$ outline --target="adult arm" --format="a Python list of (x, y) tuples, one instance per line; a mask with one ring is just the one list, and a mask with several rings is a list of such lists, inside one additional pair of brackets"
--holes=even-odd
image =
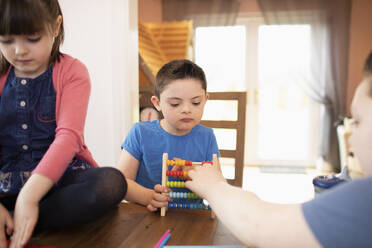
[(205, 167), (197, 167), (189, 172), (189, 176), (193, 180), (186, 182), (186, 187), (207, 200), (218, 217), (236, 237), (246, 244), (261, 247), (319, 247), (320, 245), (312, 233), (303, 216), (301, 209), (301, 205), (295, 204), (274, 204), (265, 202), (261, 200), (254, 194), (232, 186), (227, 183), (216, 166), (209, 166)]

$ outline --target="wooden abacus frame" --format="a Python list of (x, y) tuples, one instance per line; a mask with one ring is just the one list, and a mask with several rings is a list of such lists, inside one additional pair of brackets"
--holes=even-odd
[[(163, 153), (162, 164), (162, 185), (163, 187), (167, 187), (168, 175), (167, 176), (168, 166), (167, 162), (168, 160), (168, 153)], [(174, 162), (174, 166), (200, 166), (204, 163), (202, 162), (194, 162), (182, 160), (175, 160)], [(160, 212), (161, 216), (165, 216), (168, 207), (162, 207)], [(215, 154), (213, 154), (213, 162), (212, 160), (213, 165), (218, 165), (217, 155)], [(179, 172), (182, 173), (176, 176), (187, 176), (187, 174), (185, 173)], [(215, 219), (215, 215), (212, 210), (211, 213), (211, 217)], [(180, 161), (180, 163), (177, 162)], [(196, 195), (193, 193), (192, 193), (192, 194)], [(207, 163), (209, 162), (204, 162)]]

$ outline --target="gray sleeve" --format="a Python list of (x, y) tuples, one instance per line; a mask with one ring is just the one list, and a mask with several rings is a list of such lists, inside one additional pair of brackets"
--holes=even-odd
[(340, 248), (345, 247), (372, 247), (372, 177), (344, 183), (327, 192), (323, 192), (313, 200), (303, 204), (302, 209), (304, 216), (310, 228), (323, 247), (336, 247)]

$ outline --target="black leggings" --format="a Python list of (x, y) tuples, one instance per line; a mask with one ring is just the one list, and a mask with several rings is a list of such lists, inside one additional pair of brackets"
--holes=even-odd
[[(127, 190), (127, 182), (121, 172), (114, 168), (110, 167), (102, 167), (100, 168), (92, 168), (84, 170), (72, 171), (63, 176), (56, 186), (53, 187), (50, 191), (41, 201), (39, 205), (39, 219), (36, 227), (38, 230), (48, 228), (56, 228), (69, 227), (83, 224), (96, 219), (114, 207), (123, 200)], [(14, 208), (17, 196), (0, 198), (0, 202), (11, 212)]]

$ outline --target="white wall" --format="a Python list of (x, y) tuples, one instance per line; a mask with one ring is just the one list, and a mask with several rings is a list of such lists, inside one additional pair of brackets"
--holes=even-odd
[(64, 15), (65, 35), (65, 41), (61, 50), (79, 59), (88, 67), (91, 78), (92, 87), (87, 119), (85, 129), (85, 138), (88, 146), (97, 162), (102, 166), (112, 166), (116, 164), (120, 154), (120, 145), (133, 123), (138, 120), (138, 32), (137, 23), (138, 19), (137, 0), (61, 0), (60, 4)]

